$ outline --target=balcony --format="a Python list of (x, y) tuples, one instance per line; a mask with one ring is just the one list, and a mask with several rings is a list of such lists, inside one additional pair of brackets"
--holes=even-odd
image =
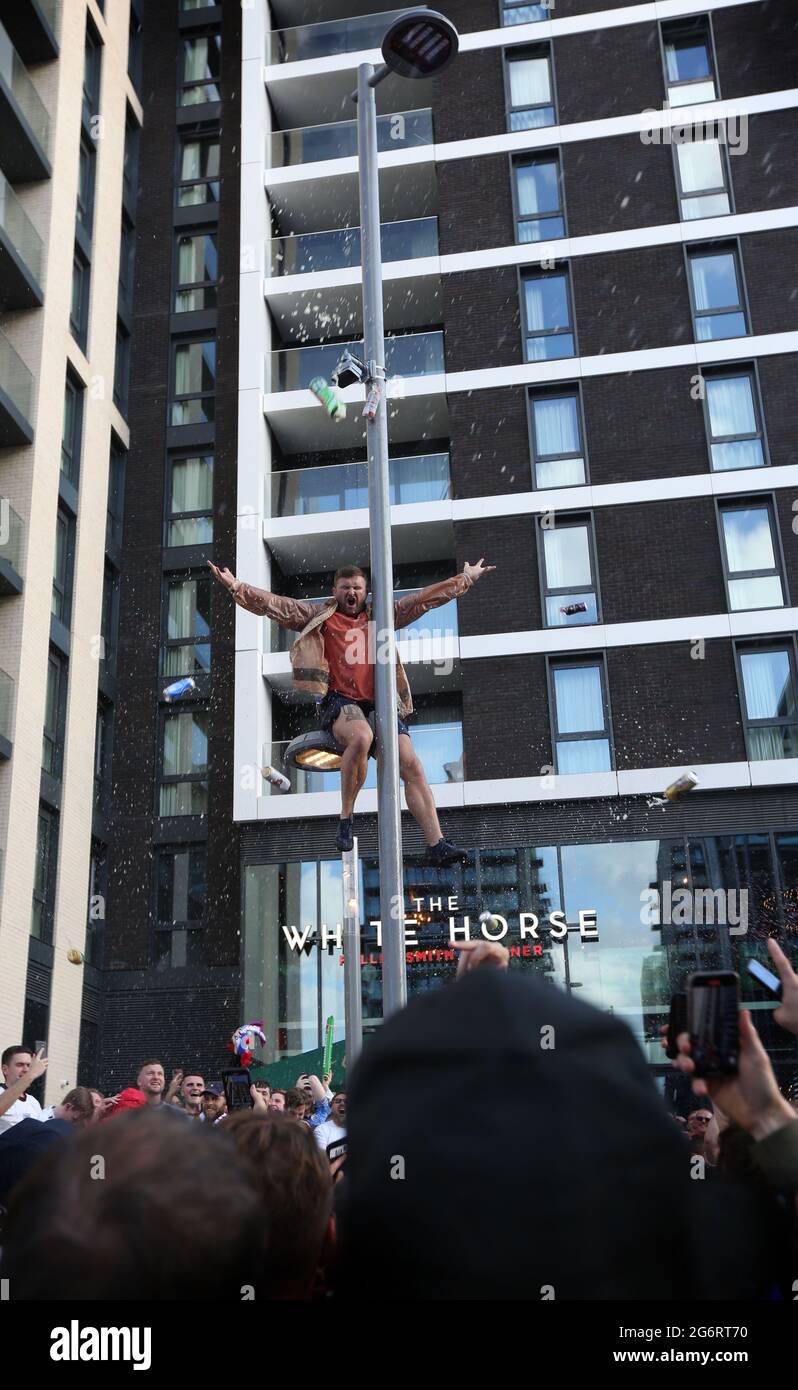
[(383, 37), (391, 21), (404, 11), (392, 10), (387, 12), (275, 30), (270, 36), (270, 52), (268, 61), (275, 63), (302, 61), (339, 54), (380, 48)]
[[(271, 244), (271, 273), (273, 277), (309, 274), (337, 269), (361, 267), (361, 235), (359, 226), (275, 239)], [(437, 217), (428, 217), (381, 224), (382, 262), (388, 263), (439, 255)]]
[(5, 28), (0, 23), (0, 166), (11, 182), (27, 182), (50, 177), (51, 171), (49, 153), (51, 132), (49, 115), (39, 96), (31, 79)]
[[(438, 724), (411, 724), (411, 736), (414, 747), (422, 763), (430, 785), (443, 785), (464, 781), (464, 757), (462, 727), (460, 723)], [(288, 741), (263, 745), (263, 765), (271, 765), (284, 773), (290, 780), (292, 793), (340, 792), (340, 772), (326, 772), (284, 767), (283, 756)], [(363, 791), (376, 788), (376, 761), (370, 758), (368, 772)], [(263, 794), (279, 797), (287, 795), (262, 778)]]
[[(366, 462), (285, 471), (271, 474), (271, 516), (277, 518), (313, 515), (368, 507), (368, 467)], [(389, 460), (390, 505), (445, 501), (450, 497), (449, 455), (445, 453), (393, 458)]]
[(0, 668), (0, 758), (8, 759), (11, 755), (13, 738), (13, 724), (15, 693), (15, 684), (9, 675)]
[[(357, 122), (352, 120), (341, 122), (328, 122), (324, 124), (274, 132), (271, 138), (271, 168), (279, 168), (357, 156)], [(430, 108), (381, 115), (377, 120), (378, 152), (397, 151), (423, 146), (431, 146), (433, 142), (432, 114)]]
[(43, 258), (43, 243), (4, 175), (0, 171), (0, 310), (38, 307), (43, 303), (41, 285)]
[(21, 593), (23, 588), (22, 573), (23, 523), (6, 498), (0, 497), (0, 596), (9, 596)]
[(23, 61), (30, 64), (51, 61), (59, 56), (59, 47), (57, 39), (59, 0), (0, 0), (0, 20)]
[[(296, 391), (308, 388), (311, 380), (318, 375), (330, 378), (346, 347), (362, 358), (364, 352), (362, 340), (353, 341), (349, 340), (273, 352), (267, 356), (267, 391), (275, 392)], [(385, 338), (385, 364), (388, 377), (411, 378), (444, 373), (443, 332), (431, 331)]]
[(0, 447), (29, 444), (33, 438), (32, 420), (33, 416), (33, 377), (4, 335), (0, 331)]

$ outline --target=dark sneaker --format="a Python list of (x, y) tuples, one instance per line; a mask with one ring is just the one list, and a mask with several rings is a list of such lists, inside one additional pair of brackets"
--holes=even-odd
[(335, 840), (336, 847), (343, 852), (347, 852), (352, 850), (354, 841), (353, 822), (352, 817), (340, 820)]
[(424, 861), (427, 865), (444, 867), (457, 863), (465, 864), (468, 860), (468, 853), (458, 848), (443, 837), (436, 845), (427, 847)]

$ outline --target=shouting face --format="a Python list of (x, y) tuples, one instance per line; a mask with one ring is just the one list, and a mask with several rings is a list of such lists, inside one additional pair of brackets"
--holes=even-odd
[(352, 617), (356, 616), (365, 608), (367, 592), (366, 580), (359, 576), (339, 578), (334, 587), (333, 595), (338, 603), (338, 610)]

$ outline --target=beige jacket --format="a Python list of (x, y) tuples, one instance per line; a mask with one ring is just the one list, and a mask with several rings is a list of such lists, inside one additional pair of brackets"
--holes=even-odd
[[(247, 611), (270, 618), (283, 627), (298, 631), (299, 635), (290, 650), (294, 688), (320, 698), (328, 694), (330, 677), (321, 627), (337, 608), (335, 599), (314, 603), (277, 595), (241, 582), (233, 594), (235, 602)], [(473, 581), (463, 572), (451, 578), (406, 596), (394, 603), (394, 623), (397, 630), (406, 627), (425, 613), (463, 595), (472, 587)], [(411, 693), (403, 667), (397, 657), (396, 677), (399, 713), (403, 718), (413, 710)], [(370, 607), (367, 614), (371, 620), (372, 615)]]

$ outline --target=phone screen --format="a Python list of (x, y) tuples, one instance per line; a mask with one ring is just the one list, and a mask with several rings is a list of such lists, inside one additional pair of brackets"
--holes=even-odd
[(223, 1081), (228, 1110), (231, 1113), (238, 1109), (251, 1108), (252, 1102), (250, 1091), (251, 1080), (250, 1073), (247, 1069), (241, 1069), (223, 1072)]
[(750, 974), (776, 997), (780, 999), (782, 994), (781, 980), (758, 960), (752, 958), (747, 961), (747, 967)]
[(688, 1028), (696, 1075), (700, 1077), (730, 1075), (737, 1071), (739, 1046), (738, 1020), (739, 1000), (739, 976), (734, 972), (697, 972), (688, 980)]

